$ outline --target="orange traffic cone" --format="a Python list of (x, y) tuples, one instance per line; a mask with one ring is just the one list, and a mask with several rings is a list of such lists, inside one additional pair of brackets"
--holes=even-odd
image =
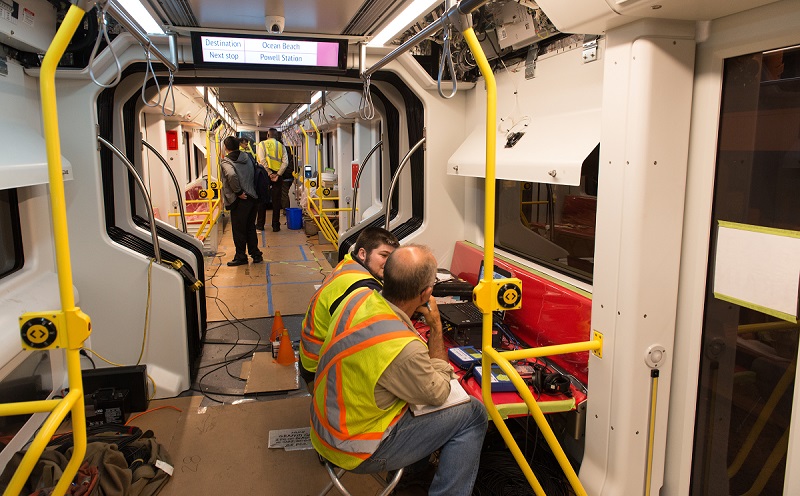
[(280, 341), (280, 346), (276, 360), (277, 363), (283, 365), (291, 365), (295, 363), (296, 359), (292, 345), (292, 343), (287, 330), (284, 328)]
[(275, 342), (281, 335), (282, 331), (286, 330), (281, 316), (280, 311), (276, 311), (274, 316), (272, 328), (271, 332), (270, 341)]

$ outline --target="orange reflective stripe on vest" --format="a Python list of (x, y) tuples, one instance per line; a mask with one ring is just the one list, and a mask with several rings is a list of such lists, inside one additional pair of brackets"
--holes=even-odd
[(334, 313), (329, 335), (322, 346), (312, 406), (312, 443), (323, 456), (342, 468), (353, 469), (376, 450), (381, 441), (392, 429), (406, 408), (406, 403), (399, 399), (387, 409), (381, 409), (375, 404), (374, 393), (378, 380), (388, 366), (406, 345), (418, 338), (392, 310), (388, 303), (378, 292), (360, 288), (346, 298)]

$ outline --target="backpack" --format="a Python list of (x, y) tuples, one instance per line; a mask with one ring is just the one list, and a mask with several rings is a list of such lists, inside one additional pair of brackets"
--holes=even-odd
[(288, 147), (284, 146), (284, 151), (287, 155), (288, 164), (281, 178), (282, 180), (289, 181), (295, 179), (293, 174), (295, 170), (295, 158)]
[(268, 202), (269, 196), (270, 179), (264, 168), (254, 163), (253, 165), (254, 169), (254, 185), (259, 204), (264, 204)]

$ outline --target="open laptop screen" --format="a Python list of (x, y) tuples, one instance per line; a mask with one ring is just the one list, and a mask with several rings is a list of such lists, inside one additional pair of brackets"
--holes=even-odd
[[(494, 264), (493, 279), (513, 278), (511, 273), (505, 269), (501, 268)], [(480, 266), (478, 274), (478, 281), (482, 280), (484, 276), (484, 260), (481, 260)]]

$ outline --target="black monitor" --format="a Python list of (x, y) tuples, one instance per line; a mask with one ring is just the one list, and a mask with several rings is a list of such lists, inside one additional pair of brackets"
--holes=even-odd
[[(511, 273), (505, 269), (501, 268), (494, 264), (493, 279), (498, 279), (511, 278), (513, 277)], [(484, 276), (484, 260), (481, 260), (478, 276), (478, 281), (482, 280)]]

